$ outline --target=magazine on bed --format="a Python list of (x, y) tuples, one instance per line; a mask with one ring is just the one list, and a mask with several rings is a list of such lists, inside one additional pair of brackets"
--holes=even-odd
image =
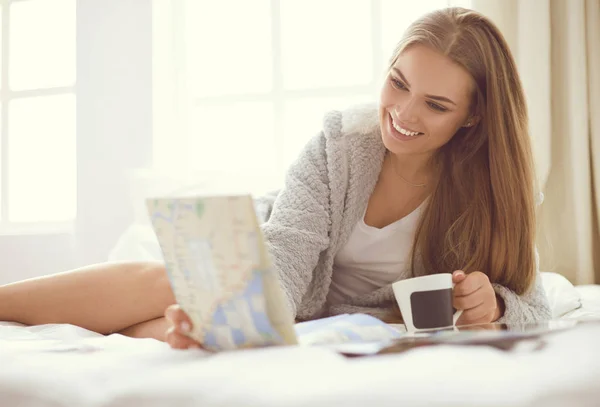
[(400, 343), (417, 345), (448, 341), (457, 343), (480, 338), (509, 337), (504, 329), (485, 336), (476, 331), (446, 330), (408, 335), (399, 327), (389, 325), (373, 317), (362, 314), (343, 315), (295, 324), (287, 308), (284, 295), (270, 261), (258, 222), (252, 197), (248, 194), (188, 197), (148, 199), (146, 203), (151, 222), (161, 248), (169, 278), (176, 300), (194, 322), (191, 336), (209, 350), (222, 351), (246, 348), (285, 345), (325, 346), (346, 354), (367, 355), (391, 349)]

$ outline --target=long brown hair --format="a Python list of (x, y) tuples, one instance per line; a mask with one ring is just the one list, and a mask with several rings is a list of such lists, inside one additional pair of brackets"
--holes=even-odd
[(470, 272), (478, 270), (487, 274), (491, 282), (500, 284), (521, 295), (530, 289), (535, 278), (535, 207), (534, 196), (535, 180), (525, 97), (514, 59), (504, 38), (498, 29), (489, 19), (474, 11), (461, 8), (445, 8), (425, 15), (410, 26), (398, 46), (391, 61), (392, 66), (403, 49), (415, 44), (426, 45), (448, 57), (470, 73), (475, 83), (471, 113), (481, 118), (474, 127), (460, 129), (440, 151), (441, 175), (421, 219), (415, 238), (412, 259), (413, 275), (418, 262), (427, 274), (460, 270)]

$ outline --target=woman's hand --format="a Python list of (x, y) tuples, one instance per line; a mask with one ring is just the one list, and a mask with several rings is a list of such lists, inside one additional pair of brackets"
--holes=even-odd
[(199, 344), (191, 338), (185, 335), (192, 330), (192, 323), (189, 317), (181, 308), (177, 303), (168, 307), (165, 312), (165, 317), (168, 324), (165, 341), (174, 349), (198, 349), (202, 347)]
[(504, 305), (501, 298), (497, 296), (487, 275), (481, 272), (477, 271), (467, 274), (460, 270), (453, 272), (452, 276), (455, 286), (453, 290), (453, 308), (464, 311), (458, 320), (456, 325), (461, 325), (493, 322), (500, 318), (503, 314)]

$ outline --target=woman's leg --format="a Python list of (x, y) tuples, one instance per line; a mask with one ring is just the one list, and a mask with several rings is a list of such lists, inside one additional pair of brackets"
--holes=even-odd
[(122, 331), (129, 327), (161, 317), (167, 307), (175, 302), (163, 264), (156, 263), (108, 263), (89, 266), (72, 271), (0, 286), (0, 321), (12, 321), (32, 325), (51, 323), (67, 323), (105, 334)]

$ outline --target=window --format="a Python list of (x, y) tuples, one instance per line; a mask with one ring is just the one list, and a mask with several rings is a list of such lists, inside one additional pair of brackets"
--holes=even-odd
[(0, 37), (1, 55), (0, 70), (0, 120), (1, 124), (0, 151), (0, 232), (33, 225), (37, 230), (44, 227), (68, 224), (74, 220), (76, 213), (76, 142), (75, 119), (75, 29), (76, 7), (75, 0), (1, 0), (0, 5), (1, 22)]
[[(235, 173), (252, 178), (253, 187), (259, 188), (279, 185), (288, 167), (308, 140), (318, 132), (323, 115), (328, 110), (376, 100), (387, 61), (409, 22), (427, 11), (452, 5), (469, 6), (471, 1), (425, 0), (419, 2), (394, 0), (243, 0), (170, 0), (170, 9), (166, 10), (165, 2), (155, 1), (154, 13), (161, 16), (162, 22), (155, 20), (155, 46), (157, 67), (155, 99), (163, 101), (172, 98), (171, 108), (155, 109), (154, 160), (156, 169), (185, 171), (189, 173)], [(165, 76), (170, 78), (172, 87), (165, 86)]]

